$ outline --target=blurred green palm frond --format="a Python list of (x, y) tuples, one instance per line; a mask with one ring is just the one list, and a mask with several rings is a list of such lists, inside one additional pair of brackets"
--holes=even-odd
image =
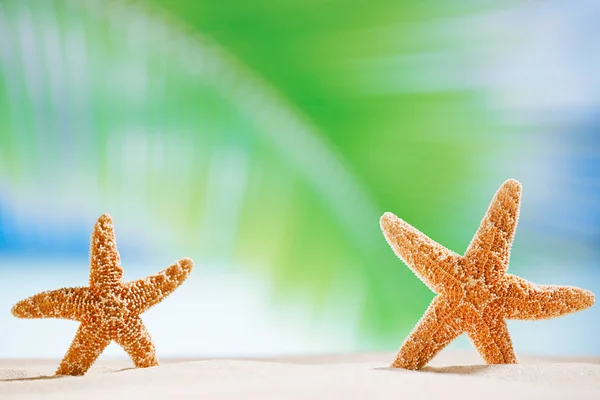
[[(333, 302), (349, 304), (360, 328), (359, 337), (385, 347), (410, 327), (432, 296), (392, 254), (379, 230), (378, 217), (385, 211), (394, 211), (437, 240), (459, 252), (465, 247), (483, 210), (472, 217), (461, 204), (482, 173), (479, 162), (497, 152), (482, 133), (498, 129), (492, 117), (479, 104), (478, 94), (463, 83), (469, 41), (447, 22), (481, 9), (453, 7), (454, 1), (408, 2), (382, 1), (363, 6), (356, 2), (332, 1), (151, 1), (3, 0), (0, 7), (0, 197), (15, 214), (52, 220), (56, 224), (106, 210), (131, 222), (127, 232), (140, 239), (139, 247), (159, 253), (183, 252), (199, 260), (215, 260), (228, 265), (241, 265), (273, 282), (273, 303), (285, 303), (293, 298), (320, 311)], [(453, 223), (466, 217), (469, 224), (457, 231)]]

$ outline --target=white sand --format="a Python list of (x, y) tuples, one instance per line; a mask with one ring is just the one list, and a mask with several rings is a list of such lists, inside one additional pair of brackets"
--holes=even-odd
[(469, 352), (445, 351), (424, 371), (391, 370), (384, 367), (393, 359), (393, 354), (370, 354), (249, 360), (163, 360), (160, 367), (145, 369), (132, 369), (129, 360), (115, 361), (99, 360), (88, 374), (82, 377), (51, 377), (59, 360), (0, 360), (0, 399), (121, 399), (152, 399), (157, 398), (178, 399), (370, 399), (378, 398), (397, 399), (519, 399), (600, 399), (600, 358), (556, 358), (520, 357), (521, 364), (484, 366), (477, 354)]

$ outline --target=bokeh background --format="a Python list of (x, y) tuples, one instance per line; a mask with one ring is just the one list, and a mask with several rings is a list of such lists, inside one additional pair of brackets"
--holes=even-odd
[[(378, 218), (390, 210), (455, 252), (464, 252), (496, 189), (508, 178), (519, 179), (525, 187), (521, 215), (509, 271), (540, 283), (579, 285), (600, 294), (600, 74), (600, 4), (596, 1), (471, 1), (227, 0), (0, 0), (0, 357), (62, 357), (78, 325), (70, 320), (18, 320), (9, 313), (13, 303), (42, 290), (87, 284), (89, 235), (97, 217), (106, 211), (114, 217), (126, 280), (149, 275), (186, 256), (197, 263), (191, 278), (166, 301), (143, 315), (161, 356), (243, 356), (396, 350), (434, 296), (394, 255), (379, 230)], [(600, 354), (600, 312), (597, 306), (580, 313), (545, 322), (509, 322), (517, 352), (523, 354)], [(102, 357), (125, 355), (113, 344)], [(450, 347), (471, 347), (463, 336)]]

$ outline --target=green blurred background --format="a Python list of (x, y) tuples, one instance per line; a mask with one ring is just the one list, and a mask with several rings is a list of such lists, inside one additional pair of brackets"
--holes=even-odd
[[(600, 46), (596, 42), (600, 7), (591, 0), (574, 6), (555, 1), (479, 2), (466, 0), (357, 2), (332, 0), (248, 1), (0, 0), (0, 265), (1, 305), (0, 357), (62, 356), (77, 325), (67, 321), (20, 321), (9, 316), (12, 303), (41, 290), (86, 284), (88, 239), (96, 218), (106, 211), (113, 216), (127, 280), (148, 275), (187, 255), (198, 264), (190, 281), (144, 318), (161, 355), (258, 355), (385, 350), (397, 348), (434, 296), (395, 256), (380, 233), (378, 218), (389, 210), (459, 254), (465, 250), (496, 189), (506, 178), (517, 178), (524, 186), (523, 208), (509, 271), (541, 283), (579, 285), (598, 292), (600, 239), (598, 129)], [(600, 343), (592, 328), (600, 322), (598, 308), (544, 323), (510, 322), (517, 353), (600, 354)], [(29, 341), (40, 328), (48, 334), (33, 345)], [(451, 346), (469, 347), (463, 337)], [(115, 345), (107, 355), (123, 355)]]

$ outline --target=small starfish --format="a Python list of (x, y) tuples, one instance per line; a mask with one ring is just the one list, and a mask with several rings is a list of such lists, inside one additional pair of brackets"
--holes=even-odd
[(385, 213), (379, 221), (386, 240), (400, 259), (437, 295), (417, 325), (403, 343), (391, 367), (415, 370), (423, 368), (440, 350), (465, 331), (487, 364), (509, 364), (517, 362), (505, 319), (533, 320), (554, 318), (593, 306), (595, 296), (589, 291), (573, 287), (538, 285), (507, 273), (511, 248), (519, 215), (521, 192), (521, 184), (515, 180), (508, 180), (498, 190), (464, 256), (459, 255), (447, 249), (391, 213)]
[(76, 320), (81, 322), (70, 348), (56, 371), (56, 375), (83, 375), (90, 367), (112, 340), (125, 349), (136, 367), (142, 368), (159, 365), (151, 338), (140, 317), (143, 312), (160, 302), (175, 290), (189, 275), (193, 266), (193, 260), (185, 258), (155, 275), (123, 284), (123, 273), (117, 248), (112, 220), (108, 214), (104, 214), (97, 221), (91, 238), (90, 261), (90, 278), (88, 287), (64, 288), (40, 293), (17, 303), (12, 309), (13, 315), (20, 318), (56, 318)]

